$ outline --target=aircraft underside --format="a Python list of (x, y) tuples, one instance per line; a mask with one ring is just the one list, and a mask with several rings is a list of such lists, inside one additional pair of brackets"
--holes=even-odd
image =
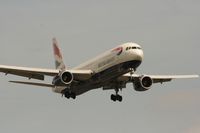
[[(94, 75), (91, 79), (84, 82), (78, 82), (71, 85), (73, 86), (69, 86), (61, 92), (67, 99), (71, 98), (75, 99), (76, 97), (77, 96), (82, 94), (86, 92), (91, 90), (96, 89), (103, 87), (104, 90), (108, 90), (108, 85), (109, 87), (109, 89), (114, 89), (116, 93), (111, 95), (111, 100), (116, 101), (116, 100), (121, 101), (122, 101), (122, 95), (121, 97), (118, 93), (120, 89), (124, 88), (125, 85), (118, 82), (117, 79), (120, 76), (129, 72), (135, 71), (137, 68), (141, 63), (141, 61), (140, 61), (134, 60), (136, 61), (130, 61), (118, 64), (101, 72)], [(105, 88), (107, 89), (104, 89)]]

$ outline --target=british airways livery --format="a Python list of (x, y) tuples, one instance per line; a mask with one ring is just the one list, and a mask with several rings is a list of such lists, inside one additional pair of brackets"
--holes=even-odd
[(53, 47), (55, 59), (55, 69), (49, 69), (33, 68), (12, 66), (0, 65), (0, 72), (7, 74), (12, 74), (29, 78), (30, 79), (44, 80), (45, 75), (54, 77), (52, 83), (31, 82), (27, 81), (9, 81), (13, 83), (32, 85), (44, 87), (48, 87), (52, 88), (53, 92), (59, 93), (63, 95), (67, 98), (75, 99), (77, 96), (87, 92), (94, 89), (101, 88), (104, 90), (108, 90), (112, 89), (116, 92), (110, 96), (111, 100), (116, 101), (122, 101), (122, 97), (119, 93), (119, 91), (126, 87), (126, 83), (132, 83), (135, 90), (138, 91), (146, 91), (150, 89), (154, 83), (161, 83), (171, 81), (172, 79), (195, 78), (199, 75), (154, 75), (134, 74), (142, 62), (143, 58), (143, 51), (140, 45), (133, 43), (127, 43), (117, 46), (117, 47), (107, 51), (104, 53), (78, 66), (71, 69), (67, 68), (64, 63), (62, 55), (57, 42), (55, 38), (53, 38)]

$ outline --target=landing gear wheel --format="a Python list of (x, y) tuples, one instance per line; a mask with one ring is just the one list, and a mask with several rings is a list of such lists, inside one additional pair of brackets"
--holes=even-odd
[(70, 93), (69, 92), (65, 92), (65, 94), (64, 94), (67, 99), (71, 98), (70, 97)]
[(116, 94), (114, 95), (113, 93), (111, 96), (111, 100), (115, 102), (116, 101), (122, 102), (122, 98), (123, 99), (121, 95), (118, 94), (119, 90), (122, 90), (118, 88), (115, 89)]
[(117, 100), (115, 95), (113, 93), (111, 96), (111, 100), (114, 101), (116, 101)]
[(117, 96), (117, 100), (120, 102), (122, 102), (122, 98), (123, 100), (122, 96), (118, 95)]
[(64, 95), (67, 99), (71, 98), (76, 99), (76, 94), (71, 92), (66, 91), (64, 94)]
[(123, 96), (117, 95), (112, 94), (111, 96), (111, 100), (115, 102), (116, 101), (117, 101), (121, 102), (123, 98), (121, 97)]
[(71, 93), (71, 98), (76, 99), (76, 94), (75, 93)]

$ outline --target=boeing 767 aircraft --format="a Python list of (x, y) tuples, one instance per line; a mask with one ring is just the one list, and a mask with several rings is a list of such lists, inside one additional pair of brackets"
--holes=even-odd
[(53, 45), (55, 60), (56, 69), (48, 69), (32, 68), (12, 66), (0, 65), (0, 71), (6, 74), (12, 74), (20, 76), (27, 77), (30, 79), (44, 80), (45, 75), (54, 77), (52, 83), (27, 82), (21, 81), (9, 81), (15, 83), (31, 85), (46, 87), (51, 87), (54, 92), (59, 93), (63, 95), (67, 98), (71, 98), (75, 99), (77, 96), (87, 92), (88, 91), (99, 88), (103, 88), (103, 90), (108, 90), (113, 89), (116, 93), (111, 95), (111, 100), (116, 101), (122, 101), (122, 96), (118, 95), (119, 91), (126, 87), (126, 83), (132, 83), (136, 91), (145, 91), (149, 90), (154, 83), (161, 83), (171, 81), (172, 79), (193, 78), (197, 78), (199, 75), (153, 75), (135, 74), (135, 72), (142, 62), (143, 58), (143, 51), (140, 45), (133, 43), (126, 43), (118, 46), (100, 55), (95, 58), (88, 61), (74, 68), (70, 69), (66, 67), (63, 61), (62, 55), (57, 42), (55, 38), (53, 40)]

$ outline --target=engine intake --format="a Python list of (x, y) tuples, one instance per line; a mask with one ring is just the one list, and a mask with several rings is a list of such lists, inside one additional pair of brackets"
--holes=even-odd
[(135, 81), (134, 83), (134, 87), (136, 91), (146, 91), (150, 89), (153, 83), (153, 79), (152, 81), (151, 77), (147, 76), (141, 76), (143, 77), (139, 78), (139, 81)]
[(74, 78), (72, 73), (68, 71), (66, 71), (62, 73), (60, 77), (62, 82), (63, 83), (68, 85), (69, 84), (73, 81)]
[(140, 82), (142, 86), (142, 87), (146, 88), (150, 88), (152, 86), (153, 82), (151, 78), (147, 76), (143, 76), (140, 80)]

